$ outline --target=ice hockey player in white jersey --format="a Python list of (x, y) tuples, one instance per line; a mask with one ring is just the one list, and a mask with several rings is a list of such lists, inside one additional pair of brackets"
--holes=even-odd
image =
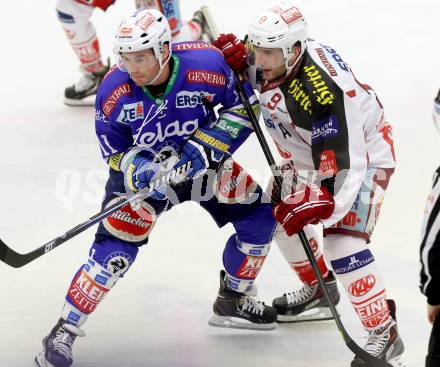
[[(214, 44), (222, 50), (229, 64), (235, 71), (243, 72), (247, 64), (261, 76), (260, 102), (264, 121), (268, 131), (284, 157), (293, 165), (291, 175), (299, 180), (290, 180), (291, 190), (274, 208), (274, 214), (288, 236), (296, 234), (307, 225), (321, 223), (324, 230), (324, 256), (344, 289), (368, 335), (368, 340), (364, 348), (369, 353), (395, 366), (403, 366), (401, 359), (404, 347), (397, 328), (394, 302), (387, 299), (385, 287), (368, 243), (378, 217), (386, 188), (395, 166), (395, 161), (391, 126), (385, 119), (383, 107), (374, 91), (368, 86), (357, 81), (348, 65), (335, 49), (308, 38), (308, 28), (302, 14), (292, 1), (280, 1), (256, 17), (248, 31), (246, 47), (232, 35), (221, 36)], [(351, 363), (352, 367), (367, 365), (356, 356)]]
[[(104, 76), (109, 69), (109, 65), (104, 63), (100, 51), (100, 46), (95, 27), (91, 21), (91, 17), (95, 8), (105, 11), (117, 0), (57, 0), (56, 5), (57, 16), (72, 48), (79, 59), (82, 76), (79, 81), (65, 89), (64, 103), (73, 106), (94, 104), (94, 96)], [(136, 9), (149, 8), (156, 9), (162, 12), (168, 19), (172, 33), (172, 37), (175, 42), (198, 40), (206, 37), (204, 33), (205, 21), (200, 10), (196, 11), (190, 21), (181, 20), (179, 0), (135, 0)]]

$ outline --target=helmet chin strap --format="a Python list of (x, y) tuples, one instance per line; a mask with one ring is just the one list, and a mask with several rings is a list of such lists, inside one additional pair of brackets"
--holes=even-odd
[(163, 63), (162, 60), (162, 59), (157, 60), (159, 61), (160, 68), (157, 74), (152, 80), (147, 83), (146, 84), (146, 85), (150, 85), (156, 81), (162, 73), (163, 69), (165, 66), (169, 61), (171, 57), (171, 53), (170, 52), (167, 58)]

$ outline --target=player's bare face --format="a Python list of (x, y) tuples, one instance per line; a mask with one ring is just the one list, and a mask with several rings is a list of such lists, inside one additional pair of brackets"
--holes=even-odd
[[(268, 81), (272, 81), (277, 79), (285, 75), (287, 70), (285, 63), (285, 59), (282, 50), (279, 48), (271, 49), (273, 48), (267, 48), (255, 47), (252, 52), (253, 52), (254, 63), (256, 67), (262, 71), (264, 79)], [(249, 61), (249, 55), (248, 58)]]
[(144, 86), (154, 79), (159, 72), (160, 68), (159, 62), (151, 49), (148, 49), (140, 51), (131, 53), (122, 53), (121, 59), (125, 68), (128, 72), (132, 80), (139, 86)]

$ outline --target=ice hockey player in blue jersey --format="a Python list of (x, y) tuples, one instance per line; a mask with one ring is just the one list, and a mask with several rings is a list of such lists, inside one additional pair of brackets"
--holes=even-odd
[[(136, 259), (140, 246), (146, 244), (150, 233), (159, 216), (176, 204), (189, 200), (197, 201), (209, 213), (220, 227), (231, 222), (236, 232), (227, 240), (223, 255), (224, 270), (220, 271), (220, 289), (213, 307), (214, 314), (208, 323), (215, 326), (270, 330), (275, 328), (276, 310), (256, 300), (254, 281), (267, 255), (275, 225), (270, 206), (260, 187), (230, 156), (239, 147), (252, 131), (248, 117), (234, 89), (236, 81), (233, 73), (218, 50), (209, 44), (197, 42), (171, 44), (170, 28), (163, 14), (156, 10), (141, 10), (122, 20), (115, 38), (114, 50), (118, 58), (118, 65), (110, 70), (98, 90), (96, 101), (96, 131), (104, 158), (110, 167), (103, 207), (111, 206), (122, 194), (129, 195), (146, 187), (155, 179), (180, 167), (192, 167), (174, 177), (172, 184), (157, 185), (151, 196), (133, 205), (127, 205), (100, 223), (87, 260), (76, 273), (68, 289), (60, 319), (43, 341), (43, 349), (35, 359), (39, 366), (69, 366), (73, 363), (72, 346), (76, 337), (85, 335), (81, 327), (118, 280), (122, 278)], [(256, 111), (259, 102), (248, 84), (247, 92)], [(214, 111), (214, 106), (219, 106), (218, 117)], [(200, 249), (211, 244), (202, 243)]]

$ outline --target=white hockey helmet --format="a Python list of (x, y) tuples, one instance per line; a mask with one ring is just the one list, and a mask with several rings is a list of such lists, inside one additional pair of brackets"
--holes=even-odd
[[(285, 67), (290, 72), (305, 51), (307, 42), (308, 34), (307, 24), (300, 10), (289, 0), (280, 0), (256, 17), (249, 28), (247, 44), (248, 52), (248, 62), (252, 65), (252, 57), (256, 58), (252, 53), (255, 47), (268, 48), (280, 48), (283, 52)], [(292, 55), (293, 48), (298, 42), (301, 48), (300, 53), (294, 65), (289, 65), (289, 61)]]
[[(117, 57), (117, 64), (122, 70), (126, 71), (120, 57), (122, 53), (128, 53), (140, 51), (148, 49), (152, 49), (155, 57), (159, 62), (161, 71), (171, 56), (171, 33), (169, 24), (167, 18), (159, 11), (155, 9), (142, 9), (123, 19), (119, 26), (116, 34), (114, 40), (113, 50)], [(163, 63), (162, 61), (164, 46), (167, 42), (169, 46), (169, 57)]]

